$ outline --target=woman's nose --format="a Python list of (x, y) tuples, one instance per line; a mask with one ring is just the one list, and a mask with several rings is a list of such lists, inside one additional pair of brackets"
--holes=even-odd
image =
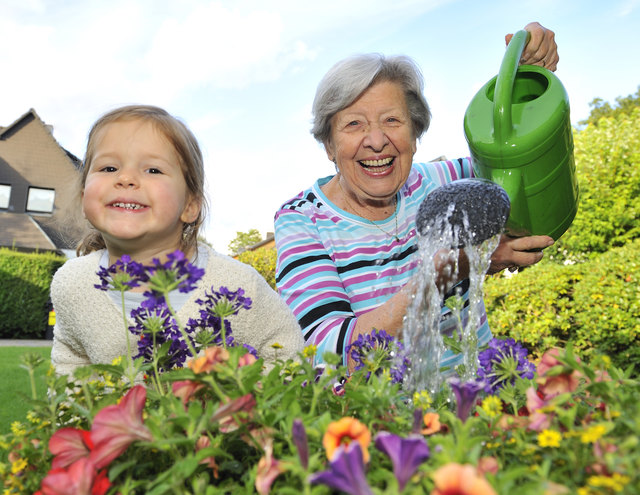
[(387, 136), (383, 129), (376, 125), (371, 125), (365, 130), (366, 134), (363, 142), (364, 146), (368, 147), (374, 151), (381, 151), (386, 145), (389, 141)]

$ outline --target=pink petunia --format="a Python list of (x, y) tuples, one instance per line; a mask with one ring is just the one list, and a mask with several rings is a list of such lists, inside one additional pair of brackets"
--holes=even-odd
[(84, 457), (71, 464), (68, 469), (60, 468), (52, 469), (42, 481), (40, 492), (43, 495), (102, 495), (106, 494), (111, 485), (104, 470), (99, 472), (97, 471), (95, 466), (88, 458)]
[(106, 466), (125, 451), (132, 442), (140, 440), (145, 441), (153, 440), (151, 433), (143, 423), (142, 414), (146, 398), (146, 389), (141, 385), (136, 385), (123, 397), (119, 404), (107, 406), (96, 414), (91, 430), (91, 437), (94, 447), (90, 454), (90, 459), (98, 469)]
[(177, 381), (172, 384), (172, 391), (175, 396), (181, 399), (184, 405), (186, 405), (198, 390), (202, 389), (204, 385), (195, 381), (191, 380), (184, 380), (182, 381)]
[(279, 461), (273, 457), (271, 441), (265, 446), (265, 453), (258, 463), (255, 485), (256, 489), (260, 495), (265, 495), (269, 493), (271, 486), (278, 475), (284, 471), (284, 470)]
[(230, 432), (237, 429), (238, 425), (232, 416), (237, 413), (244, 412), (250, 414), (256, 404), (256, 402), (252, 394), (250, 393), (232, 400), (220, 406), (213, 415), (211, 419), (213, 421), (218, 421), (220, 424), (220, 430), (223, 432)]
[(527, 402), (527, 408), (529, 412), (529, 423), (528, 428), (534, 431), (541, 431), (550, 427), (552, 416), (543, 412), (542, 409), (548, 405), (548, 401), (541, 398), (533, 387), (529, 387), (526, 392)]
[(88, 457), (93, 445), (88, 431), (69, 427), (59, 429), (53, 434), (49, 441), (49, 450), (54, 456), (52, 463), (52, 469), (65, 468), (72, 464), (79, 459)]

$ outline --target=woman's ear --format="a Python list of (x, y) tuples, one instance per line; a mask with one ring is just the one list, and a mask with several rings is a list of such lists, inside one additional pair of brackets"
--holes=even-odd
[(331, 141), (328, 139), (323, 143), (325, 150), (326, 153), (329, 160), (335, 163), (335, 155)]
[(180, 217), (181, 221), (188, 224), (195, 222), (199, 215), (202, 207), (202, 200), (192, 197), (190, 197)]

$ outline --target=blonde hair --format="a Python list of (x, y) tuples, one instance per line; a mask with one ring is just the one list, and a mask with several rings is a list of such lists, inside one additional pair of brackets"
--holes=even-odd
[[(192, 224), (183, 224), (183, 233), (180, 248), (183, 252), (192, 252), (196, 249), (199, 231), (206, 217), (207, 203), (204, 191), (204, 165), (201, 151), (195, 136), (184, 123), (161, 108), (149, 105), (131, 105), (115, 109), (105, 114), (96, 121), (89, 132), (85, 157), (83, 161), (82, 170), (78, 192), (78, 200), (81, 200), (88, 172), (95, 155), (98, 135), (107, 125), (124, 120), (139, 120), (151, 123), (157, 131), (161, 132), (173, 147), (179, 158), (181, 167), (188, 191), (192, 198), (199, 202), (201, 207), (197, 218)], [(105, 242), (100, 232), (93, 228), (80, 242), (76, 250), (78, 257), (106, 247)]]

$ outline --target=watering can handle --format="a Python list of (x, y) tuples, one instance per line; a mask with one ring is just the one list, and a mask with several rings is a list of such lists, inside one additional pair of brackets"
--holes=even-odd
[(520, 30), (513, 36), (508, 45), (496, 80), (496, 84), (494, 94), (494, 121), (495, 141), (502, 143), (507, 142), (512, 132), (512, 116), (511, 111), (513, 87), (520, 59), (523, 51), (530, 38), (530, 33), (525, 30)]

